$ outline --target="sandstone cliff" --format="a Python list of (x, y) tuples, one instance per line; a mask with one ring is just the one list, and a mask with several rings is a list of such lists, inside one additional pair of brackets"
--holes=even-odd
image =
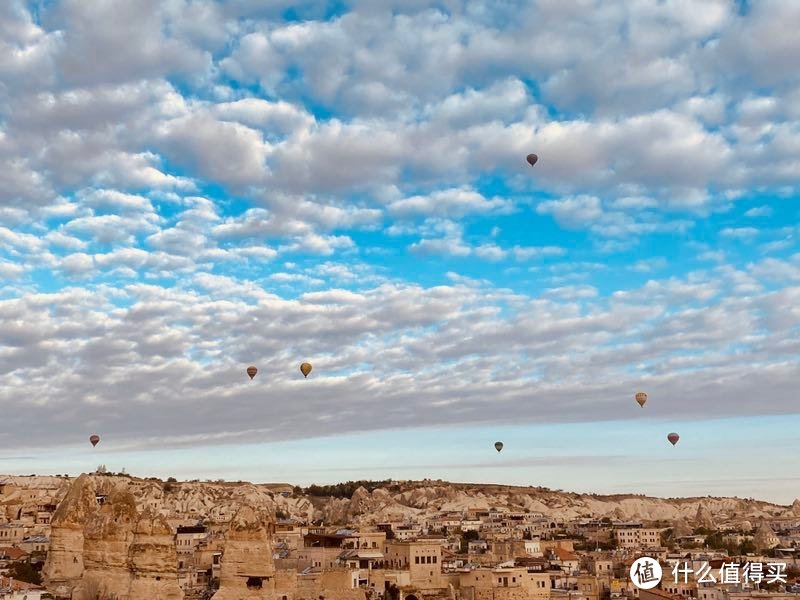
[(131, 580), (128, 595), (129, 599), (146, 598), (157, 598), (161, 600), (183, 600), (184, 594), (177, 582), (177, 557), (174, 534), (164, 518), (153, 514), (149, 508), (139, 519), (134, 529), (134, 538), (129, 550), (128, 565), (131, 575)]
[(172, 531), (163, 518), (153, 515), (148, 508), (140, 514), (129, 479), (82, 475), (73, 484), (55, 513), (52, 524), (51, 545), (43, 571), (46, 586), (61, 598), (91, 599), (98, 594), (113, 596), (122, 600), (148, 600), (152, 598), (180, 599), (184, 596), (177, 584), (177, 559)]
[(252, 507), (244, 505), (238, 510), (226, 534), (220, 572), (220, 588), (213, 597), (214, 600), (267, 600), (275, 597), (275, 570), (272, 557), (271, 536), (271, 519)]

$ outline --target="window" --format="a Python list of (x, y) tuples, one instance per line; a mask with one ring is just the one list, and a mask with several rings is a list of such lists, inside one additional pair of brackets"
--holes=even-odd
[(263, 579), (259, 577), (249, 577), (246, 582), (247, 589), (262, 589)]
[(415, 558), (415, 564), (420, 564), (420, 558), (421, 557), (417, 556)]

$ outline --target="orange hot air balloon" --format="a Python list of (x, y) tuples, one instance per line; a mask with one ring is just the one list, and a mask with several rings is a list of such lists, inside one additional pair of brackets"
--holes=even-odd
[(538, 160), (538, 156), (532, 153), (527, 155), (526, 159), (528, 163), (532, 166), (536, 164)]
[(312, 370), (312, 366), (309, 362), (305, 362), (300, 365), (300, 370), (306, 379)]
[(254, 366), (249, 366), (246, 371), (251, 380), (255, 377), (258, 371), (258, 369)]
[(498, 442), (495, 443), (494, 446), (498, 453), (503, 449), (504, 445), (503, 443), (498, 441)]
[(642, 407), (644, 406), (647, 400), (647, 394), (643, 392), (640, 392), (635, 395), (635, 399), (638, 404)]
[(100, 439), (101, 438), (97, 435), (91, 435), (89, 439), (93, 447), (94, 447), (99, 443)]
[(667, 438), (668, 440), (673, 446), (676, 445), (680, 438), (680, 436), (676, 433), (673, 432), (668, 434)]

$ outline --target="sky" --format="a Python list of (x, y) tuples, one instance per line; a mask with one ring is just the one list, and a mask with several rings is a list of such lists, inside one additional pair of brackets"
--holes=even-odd
[[(545, 486), (573, 491), (681, 496), (734, 495), (790, 503), (800, 492), (791, 460), (800, 454), (800, 204), (800, 70), (800, 5), (794, 0), (632, 0), (259, 2), (254, 0), (31, 1), (0, 2), (0, 464), (0, 473), (81, 473), (102, 464), (141, 476), (330, 483), (352, 479), (423, 478)], [(650, 395), (643, 409), (633, 399), (638, 390)], [(307, 380), (298, 371), (302, 361), (314, 364)], [(665, 438), (673, 430), (682, 436), (674, 448)], [(260, 370), (252, 382), (244, 372), (251, 363)], [(93, 432), (103, 437), (96, 449), (87, 442)]]

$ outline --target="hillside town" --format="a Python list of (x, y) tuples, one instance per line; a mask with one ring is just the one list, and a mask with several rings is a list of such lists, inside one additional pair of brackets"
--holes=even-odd
[[(800, 589), (800, 501), (787, 508), (749, 500), (698, 499), (670, 504), (685, 516), (671, 520), (629, 519), (630, 505), (644, 511), (656, 499), (583, 497), (554, 492), (527, 495), (501, 486), (488, 492), (439, 483), (387, 482), (384, 487), (356, 485), (303, 489), (291, 486), (162, 481), (99, 473), (78, 477), (0, 477), (0, 600), (79, 599), (213, 599), (268, 598), (276, 600), (520, 600), (524, 599), (607, 600), (636, 597), (645, 600), (727, 600), (795, 598)], [(630, 567), (643, 556), (660, 565), (663, 575), (657, 587), (641, 590)], [(586, 505), (604, 506), (611, 515), (575, 515)], [(520, 504), (541, 504), (542, 510), (525, 510)]]

